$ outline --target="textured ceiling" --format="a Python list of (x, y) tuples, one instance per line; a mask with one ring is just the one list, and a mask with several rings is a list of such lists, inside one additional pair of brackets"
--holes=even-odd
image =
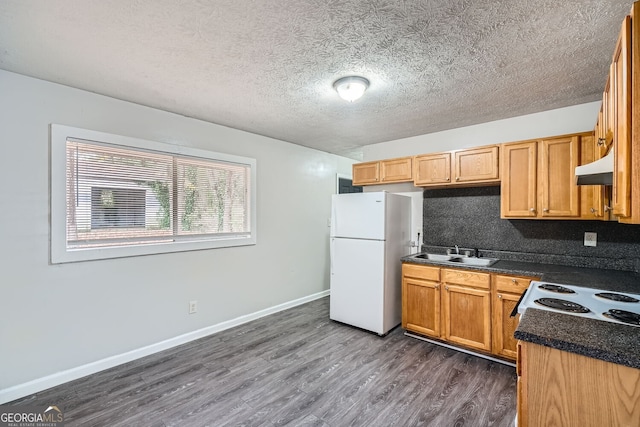
[[(622, 18), (629, 12), (632, 1), (600, 0), (414, 0), (269, 0), (0, 0), (0, 68), (78, 88), (358, 159), (363, 145), (402, 138), (597, 100), (601, 95)], [(365, 76), (372, 83), (365, 96), (351, 105), (340, 99), (331, 86), (337, 78), (352, 74)]]

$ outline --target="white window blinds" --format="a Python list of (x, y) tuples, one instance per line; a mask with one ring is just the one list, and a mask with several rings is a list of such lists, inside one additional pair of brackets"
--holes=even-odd
[(189, 236), (193, 238), (207, 238), (214, 236), (245, 234), (249, 231), (248, 212), (248, 166), (211, 160), (174, 156), (133, 149), (125, 149), (87, 141), (68, 140), (66, 145), (67, 155), (66, 191), (67, 197), (67, 248), (109, 245), (141, 244), (159, 241), (171, 241)]
[[(52, 126), (52, 262), (64, 262), (71, 260), (98, 259), (143, 254), (255, 244), (255, 211), (254, 200), (255, 160), (181, 147), (173, 152), (150, 149), (152, 147), (169, 148), (163, 144), (61, 126)], [(66, 256), (77, 251), (90, 252), (95, 250), (95, 255)], [(56, 228), (64, 222), (64, 233), (58, 233)], [(63, 204), (58, 201), (60, 190), (64, 192)], [(105, 136), (99, 142), (86, 137)], [(135, 248), (120, 253), (117, 248)], [(65, 242), (56, 242), (62, 234)], [(57, 163), (64, 164), (63, 171)], [(123, 145), (123, 140), (132, 144)]]

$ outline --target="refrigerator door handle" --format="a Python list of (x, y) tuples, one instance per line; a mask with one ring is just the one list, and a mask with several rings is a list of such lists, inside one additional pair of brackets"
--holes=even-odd
[(334, 269), (334, 265), (333, 261), (334, 257), (334, 244), (335, 240), (336, 239), (332, 238), (330, 240), (330, 275), (333, 275)]

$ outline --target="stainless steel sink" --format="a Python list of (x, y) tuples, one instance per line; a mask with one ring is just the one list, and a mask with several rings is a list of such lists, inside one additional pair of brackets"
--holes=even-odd
[(433, 261), (454, 264), (459, 264), (475, 266), (482, 266), (487, 267), (492, 265), (498, 261), (498, 259), (492, 258), (482, 258), (470, 257), (459, 255), (451, 255), (435, 254), (425, 253), (423, 254), (416, 255), (416, 258), (428, 259)]
[(465, 257), (458, 258), (454, 258), (449, 261), (450, 262), (460, 263), (463, 264), (479, 266), (489, 266), (494, 264), (499, 259), (487, 258)]

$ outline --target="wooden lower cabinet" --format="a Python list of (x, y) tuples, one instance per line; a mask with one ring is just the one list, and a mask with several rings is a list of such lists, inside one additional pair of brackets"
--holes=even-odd
[(517, 366), (518, 380), (518, 427), (556, 426), (571, 427), (600, 426), (640, 426), (640, 369), (633, 368), (543, 346), (521, 341), (519, 345), (519, 353)]
[(406, 330), (498, 356), (504, 359), (516, 360), (516, 341), (513, 337), (519, 317), (509, 317), (522, 293), (529, 285), (533, 278), (493, 274), (465, 269), (444, 268), (404, 263), (403, 267), (402, 294), (402, 326)]
[(516, 346), (517, 342), (514, 337), (514, 333), (519, 323), (519, 314), (511, 318), (511, 314), (522, 294), (529, 286), (533, 278), (529, 277), (525, 277), (501, 275), (493, 275), (492, 314), (492, 335), (493, 339), (492, 348), (492, 352), (497, 355), (511, 359), (516, 359), (516, 354), (517, 350)]
[(451, 342), (461, 344), (468, 347), (485, 351), (491, 351), (491, 323), (490, 300), (490, 291), (463, 286), (445, 284), (444, 306), (445, 339)]
[(402, 315), (402, 328), (437, 338), (441, 337), (440, 315), (440, 284), (436, 282), (417, 279), (409, 277), (404, 277), (402, 283), (403, 306)]
[(516, 345), (517, 341), (513, 336), (519, 321), (519, 314), (515, 317), (510, 316), (521, 295), (501, 292), (498, 292), (493, 299), (493, 345), (492, 349), (495, 354), (509, 358), (516, 359)]

